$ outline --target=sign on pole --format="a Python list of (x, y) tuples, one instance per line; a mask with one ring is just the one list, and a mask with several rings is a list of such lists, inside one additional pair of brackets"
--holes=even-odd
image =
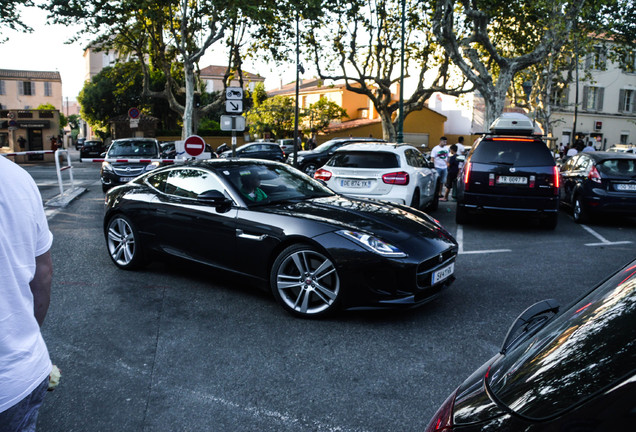
[(243, 101), (241, 100), (227, 100), (226, 103), (226, 112), (231, 113), (242, 113), (243, 111)]
[(195, 135), (191, 135), (185, 139), (184, 143), (184, 147), (185, 151), (189, 156), (196, 157), (202, 154), (205, 148), (205, 141), (199, 136)]
[(222, 115), (220, 123), (221, 130), (228, 131), (245, 131), (245, 117), (241, 116), (231, 115)]
[(140, 112), (138, 108), (133, 107), (128, 110), (128, 114), (131, 119), (138, 119), (140, 116)]
[(225, 92), (226, 94), (226, 100), (242, 100), (243, 98), (243, 89), (240, 87), (227, 87)]

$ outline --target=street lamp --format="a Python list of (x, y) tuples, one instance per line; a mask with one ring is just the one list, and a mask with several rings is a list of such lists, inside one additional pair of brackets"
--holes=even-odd
[(401, 49), (400, 72), (400, 84), (399, 105), (399, 109), (397, 137), (396, 136), (397, 143), (403, 143), (403, 127), (404, 117), (403, 113), (404, 107), (404, 99), (403, 95), (404, 81), (404, 66), (405, 58), (404, 54), (405, 34), (405, 0), (401, 0)]

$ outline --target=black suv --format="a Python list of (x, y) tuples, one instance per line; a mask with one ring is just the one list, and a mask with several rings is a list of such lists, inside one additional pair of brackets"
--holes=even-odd
[[(328, 161), (338, 148), (348, 144), (358, 143), (381, 142), (387, 142), (383, 139), (365, 138), (335, 138), (324, 143), (312, 150), (300, 151), (297, 152), (298, 156), (297, 160), (298, 164), (298, 168), (310, 176), (313, 176), (316, 170), (322, 166)], [(287, 159), (287, 163), (294, 165), (294, 156), (292, 152)]]
[(161, 150), (158, 141), (153, 138), (126, 138), (113, 141), (105, 155), (106, 159), (113, 159), (118, 160), (113, 162), (103, 161), (100, 172), (102, 187), (104, 192), (115, 186), (124, 184), (138, 176), (159, 166), (161, 164), (157, 161), (150, 161), (149, 159), (161, 159)]
[[(248, 143), (236, 148), (236, 156), (240, 158), (246, 158), (263, 159), (284, 162), (285, 160), (285, 155), (279, 144), (268, 142), (255, 142), (251, 143)], [(232, 151), (228, 150), (220, 154), (220, 157), (224, 158), (228, 158), (232, 156)]]
[(559, 173), (553, 155), (541, 137), (533, 134), (534, 126), (531, 120), (522, 114), (514, 113), (505, 113), (492, 124), (490, 133), (479, 138), (472, 147), (460, 174), (457, 189), (456, 223), (463, 224), (469, 222), (469, 212), (505, 212), (538, 216), (543, 226), (552, 230), (557, 226), (559, 203)]
[(105, 151), (105, 146), (101, 140), (86, 140), (83, 144), (80, 150), (80, 158), (99, 158), (101, 154)]

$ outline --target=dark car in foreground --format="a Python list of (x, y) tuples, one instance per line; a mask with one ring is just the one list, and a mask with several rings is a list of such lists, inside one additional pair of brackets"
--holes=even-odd
[(597, 432), (632, 430), (636, 421), (636, 292), (636, 261), (632, 261), (577, 301), (559, 311), (558, 304), (553, 300), (545, 300), (532, 306), (519, 316), (510, 329), (500, 352), (476, 371), (444, 402), (427, 427), (426, 432), (441, 431), (452, 432), (519, 431), (535, 432), (546, 431)]
[(336, 150), (347, 144), (360, 143), (386, 142), (385, 140), (372, 138), (336, 138), (328, 141), (311, 150), (297, 151), (297, 158), (295, 161), (293, 152), (287, 157), (287, 162), (294, 166), (296, 161), (298, 168), (310, 176), (313, 176), (316, 170), (325, 164), (334, 155)]
[(85, 140), (80, 150), (80, 158), (99, 158), (101, 154), (105, 151), (104, 143), (100, 140)]
[(244, 159), (216, 159), (163, 167), (110, 191), (106, 196), (104, 231), (108, 252), (115, 265), (123, 269), (132, 269), (146, 262), (156, 253), (166, 254), (223, 269), (264, 283), (284, 309), (297, 316), (318, 317), (340, 309), (413, 307), (431, 300), (454, 280), (454, 266), (458, 248), (456, 241), (437, 221), (420, 211), (404, 206), (344, 197), (336, 194), (318, 181), (285, 164), (275, 162)]
[(476, 141), (466, 159), (457, 183), (457, 197), (456, 220), (460, 225), (471, 221), (470, 213), (494, 213), (523, 214), (537, 217), (544, 227), (552, 230), (557, 226), (559, 203), (559, 173), (553, 156), (545, 142), (539, 136), (535, 135), (532, 121), (520, 113), (505, 113), (491, 125), (491, 133), (485, 134)]
[(628, 153), (608, 152), (584, 152), (569, 158), (561, 168), (561, 203), (571, 208), (574, 220), (578, 223), (584, 223), (593, 218), (603, 215), (615, 215), (636, 216), (636, 155)]
[[(245, 144), (236, 148), (236, 157), (241, 158), (262, 159), (283, 162), (285, 159), (285, 154), (282, 149), (277, 143), (263, 142), (254, 142)], [(228, 158), (232, 157), (232, 150), (227, 150), (220, 154), (220, 158)]]
[(161, 150), (158, 141), (152, 138), (126, 138), (114, 140), (111, 144), (106, 154), (104, 155), (106, 159), (110, 159), (115, 161), (103, 161), (100, 172), (102, 187), (104, 192), (115, 186), (124, 184), (138, 176), (159, 166), (160, 164), (156, 159), (161, 159)]

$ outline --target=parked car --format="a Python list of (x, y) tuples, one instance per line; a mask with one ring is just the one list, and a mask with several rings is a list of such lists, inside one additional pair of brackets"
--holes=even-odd
[(617, 144), (609, 148), (607, 151), (612, 152), (625, 153), (629, 153), (633, 154), (636, 153), (636, 147), (635, 147), (628, 145)]
[(107, 193), (104, 230), (108, 252), (115, 265), (123, 269), (132, 269), (141, 265), (158, 252), (194, 261), (254, 278), (269, 287), (282, 307), (293, 315), (308, 317), (322, 316), (341, 308), (388, 308), (413, 307), (431, 300), (454, 280), (454, 264), (458, 249), (457, 242), (437, 221), (422, 212), (408, 207), (349, 198), (336, 194), (321, 183), (282, 163), (249, 159), (215, 159), (161, 167)]
[[(285, 159), (285, 154), (281, 148), (277, 143), (265, 142), (251, 142), (253, 143), (248, 143), (236, 148), (236, 157), (241, 158), (263, 159), (283, 162)], [(220, 158), (228, 158), (232, 157), (232, 150), (227, 150), (220, 154)]]
[(102, 184), (102, 188), (104, 192), (115, 186), (123, 184), (146, 172), (156, 168), (161, 164), (157, 161), (146, 161), (149, 159), (161, 159), (161, 152), (159, 144), (157, 140), (152, 138), (127, 138), (114, 140), (110, 146), (104, 157), (108, 159), (119, 159), (123, 161), (111, 162), (106, 161), (102, 163), (100, 174)]
[(492, 212), (533, 215), (538, 217), (543, 226), (552, 230), (557, 226), (559, 203), (559, 173), (553, 155), (541, 137), (534, 134), (533, 122), (523, 114), (515, 113), (505, 113), (491, 125), (491, 132), (477, 139), (464, 163), (457, 186), (457, 199), (456, 220), (460, 225), (470, 222), (469, 212)]
[(532, 306), (520, 315), (510, 328), (499, 353), (477, 370), (456, 389), (435, 414), (425, 432), (546, 431), (574, 431), (601, 432), (630, 429), (633, 425), (636, 388), (636, 338), (633, 333), (636, 320), (636, 259), (612, 275), (583, 297), (563, 309), (553, 300), (545, 300)]
[(325, 182), (334, 192), (349, 196), (363, 198), (372, 198), (406, 205), (417, 208), (437, 209), (439, 201), (437, 192), (439, 177), (431, 162), (426, 159), (415, 147), (404, 144), (395, 144), (370, 143), (366, 144), (352, 144), (339, 148), (325, 165), (314, 173), (314, 177)]
[(75, 143), (75, 146), (76, 150), (80, 150), (86, 140), (85, 138), (78, 138)]
[[(288, 138), (284, 139), (278, 139), (276, 142), (278, 143), (285, 154), (288, 155), (292, 154), (294, 150), (294, 144), (293, 146), (294, 139), (292, 138)], [(301, 150), (300, 148), (297, 150)]]
[(101, 154), (105, 151), (105, 146), (101, 140), (85, 140), (80, 150), (80, 158), (99, 158)]
[[(310, 176), (313, 176), (316, 170), (325, 164), (333, 155), (337, 149), (345, 145), (349, 144), (369, 142), (387, 142), (381, 139), (367, 138), (336, 138), (326, 142), (311, 150), (298, 151), (297, 164), (298, 168)], [(295, 162), (293, 152), (287, 157), (287, 162), (293, 166)]]
[(571, 208), (574, 220), (578, 223), (584, 223), (593, 217), (605, 214), (620, 214), (630, 216), (636, 216), (636, 155), (628, 153), (606, 152), (587, 152), (578, 154), (568, 159), (561, 168), (561, 203)]

